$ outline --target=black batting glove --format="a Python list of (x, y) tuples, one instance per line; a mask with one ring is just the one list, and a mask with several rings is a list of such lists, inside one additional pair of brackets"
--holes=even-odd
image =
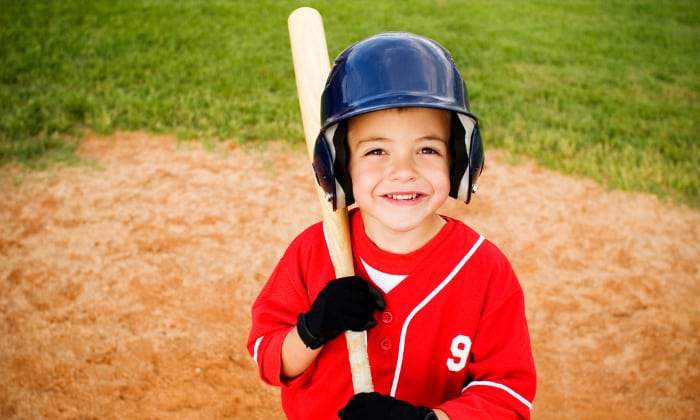
[(297, 330), (302, 340), (307, 347), (313, 349), (319, 348), (326, 342), (335, 338), (346, 330), (363, 331), (375, 326), (374, 311), (384, 309), (385, 304), (381, 293), (359, 276), (349, 276), (330, 281), (318, 295), (308, 312), (300, 314), (297, 320)]
[(349, 401), (345, 408), (341, 409), (338, 413), (338, 417), (342, 420), (437, 420), (437, 416), (432, 409), (421, 406), (415, 406), (407, 402), (396, 399), (390, 396), (380, 394), (376, 392), (370, 393), (362, 393), (354, 395)]

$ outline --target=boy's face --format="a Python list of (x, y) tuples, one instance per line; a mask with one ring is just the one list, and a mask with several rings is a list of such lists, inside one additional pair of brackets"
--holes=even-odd
[(442, 225), (442, 219), (435, 213), (448, 197), (450, 188), (448, 154), (448, 145), (450, 134), (450, 112), (427, 108), (404, 108), (375, 111), (349, 119), (347, 136), (350, 152), (349, 169), (356, 203), (361, 208), (366, 229), (373, 240), (373, 236), (409, 232), (419, 235), (434, 235)]

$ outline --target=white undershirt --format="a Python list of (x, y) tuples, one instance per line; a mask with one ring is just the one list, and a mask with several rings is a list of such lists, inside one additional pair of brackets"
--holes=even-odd
[(378, 270), (370, 266), (361, 258), (361, 261), (370, 278), (384, 293), (388, 293), (390, 291), (404, 280), (408, 275), (398, 275), (385, 273)]

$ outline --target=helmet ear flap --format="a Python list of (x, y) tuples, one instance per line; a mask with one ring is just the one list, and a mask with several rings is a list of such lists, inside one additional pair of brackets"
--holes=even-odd
[(332, 203), (334, 212), (336, 210), (337, 202), (336, 189), (336, 185), (333, 167), (333, 159), (329, 144), (325, 137), (325, 132), (322, 132), (317, 138), (314, 147), (314, 155), (312, 165), (317, 182), (324, 192), (326, 200)]
[(462, 182), (468, 170), (468, 153), (467, 144), (465, 141), (465, 129), (462, 123), (459, 119), (458, 114), (452, 112), (451, 119), (451, 133), (449, 145), (450, 155), (450, 191), (449, 196), (461, 200), (460, 193)]
[(343, 208), (353, 203), (352, 187), (347, 167), (349, 152), (346, 140), (347, 124), (342, 122), (331, 126), (321, 132), (317, 138), (314, 147), (313, 168), (317, 182), (325, 193), (325, 198), (332, 203), (333, 209)]
[(452, 120), (452, 129), (450, 149), (452, 153), (452, 160), (450, 168), (450, 196), (466, 203), (470, 202), (472, 193), (477, 191), (476, 183), (483, 169), (485, 157), (477, 118), (458, 113), (454, 113)]
[(333, 134), (332, 139), (334, 146), (335, 153), (334, 160), (334, 171), (337, 184), (340, 191), (339, 198), (342, 198), (342, 202), (339, 201), (338, 207), (343, 208), (349, 206), (354, 203), (354, 199), (352, 187), (352, 182), (348, 168), (350, 156), (350, 152), (347, 139), (348, 123), (347, 119), (337, 123), (337, 128)]
[(469, 203), (472, 193), (476, 193), (478, 186), (477, 182), (483, 170), (485, 163), (485, 155), (479, 127), (477, 123), (474, 128), (470, 137), (469, 158), (469, 183), (470, 187), (467, 195), (466, 203)]

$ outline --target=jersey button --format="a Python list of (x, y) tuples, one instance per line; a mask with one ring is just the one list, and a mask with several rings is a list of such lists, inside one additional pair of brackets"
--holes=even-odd
[(383, 312), (382, 315), (382, 322), (386, 324), (388, 324), (392, 322), (393, 320), (393, 314), (390, 312)]
[(392, 347), (392, 341), (389, 339), (382, 339), (380, 343), (380, 347), (382, 350), (387, 351), (391, 349)]

